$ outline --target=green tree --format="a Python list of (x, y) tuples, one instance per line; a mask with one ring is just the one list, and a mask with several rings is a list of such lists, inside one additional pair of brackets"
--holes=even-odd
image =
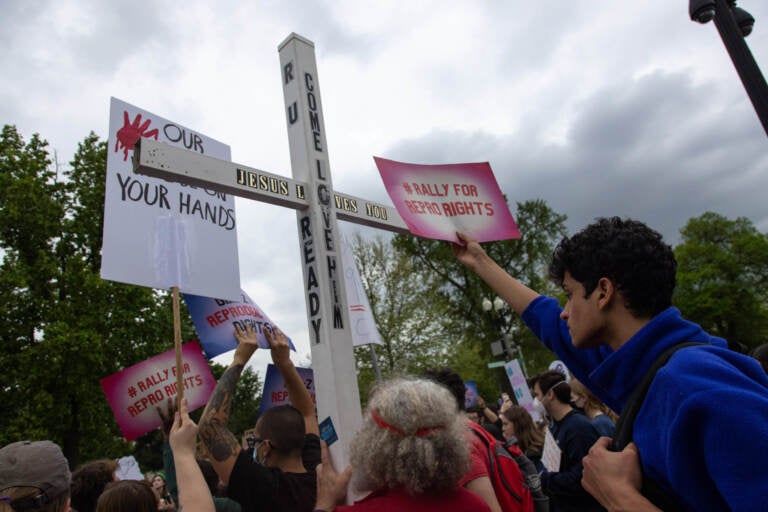
[[(453, 341), (446, 332), (445, 310), (441, 306), (439, 286), (433, 281), (427, 282), (411, 272), (410, 256), (396, 250), (388, 239), (379, 238), (369, 241), (359, 235), (350, 241), (352, 251), (356, 257), (360, 274), (383, 345), (374, 346), (382, 376), (386, 378), (398, 374), (417, 374), (432, 366), (446, 365)], [(355, 347), (356, 361), (361, 397), (365, 403), (370, 387), (376, 380), (369, 346)]]
[(14, 126), (4, 126), (0, 140), (0, 247), (4, 253), (0, 272), (0, 312), (4, 320), (1, 329), (2, 350), (0, 356), (0, 388), (3, 392), (3, 410), (15, 413), (0, 415), (0, 445), (28, 431), (30, 436), (40, 436), (46, 433), (38, 424), (29, 430), (19, 425), (20, 419), (50, 406), (48, 396), (33, 397), (29, 395), (24, 384), (29, 372), (27, 366), (30, 361), (34, 364), (35, 356), (30, 349), (34, 347), (39, 335), (36, 330), (45, 320), (54, 293), (49, 284), (55, 279), (56, 260), (53, 251), (53, 241), (59, 234), (58, 220), (64, 215), (61, 205), (63, 189), (55, 180), (55, 173), (49, 169), (51, 162), (46, 148), (47, 144), (35, 134), (26, 145)]
[[(107, 145), (92, 133), (81, 142), (69, 167), (63, 170), (51, 161), (46, 142), (35, 133), (26, 144), (14, 126), (5, 125), (0, 136), (0, 312), (5, 320), (0, 326), (0, 387), (4, 408), (0, 418), (0, 446), (20, 439), (50, 439), (60, 444), (71, 465), (96, 458), (121, 456), (134, 452), (145, 467), (159, 468), (161, 438), (159, 431), (140, 437), (134, 444), (125, 443), (99, 384), (99, 379), (173, 348), (173, 319), (170, 293), (102, 280), (100, 274)], [(230, 427), (237, 433), (255, 425), (262, 386), (256, 373), (246, 368), (238, 384)], [(181, 303), (182, 341), (196, 337), (185, 306)], [(211, 364), (217, 378), (224, 371), (222, 366)]]
[[(46, 143), (36, 134), (26, 144), (13, 126), (4, 126), (0, 140), (0, 247), (3, 251), (0, 272), (0, 311), (6, 321), (0, 324), (0, 388), (3, 392), (3, 410), (15, 413), (0, 415), (0, 445), (28, 438), (50, 439), (60, 444), (71, 465), (96, 457), (115, 457), (129, 453), (131, 448), (123, 441), (99, 384), (99, 379), (171, 348), (173, 332), (169, 294), (140, 287), (104, 281), (99, 276), (105, 181), (106, 145), (92, 133), (80, 144), (69, 168), (60, 172), (58, 166), (52, 166)], [(183, 323), (184, 339), (190, 338), (192, 331), (188, 321)]]
[[(411, 255), (414, 269), (426, 281), (439, 283), (441, 293), (459, 349), (454, 367), (466, 380), (475, 380), (482, 394), (489, 395), (507, 384), (502, 370), (489, 371), (486, 365), (492, 358), (490, 343), (509, 334), (523, 352), (529, 371), (534, 372), (545, 368), (554, 356), (545, 349), (525, 327), (519, 317), (508, 309), (488, 312), (482, 309), (483, 298), (493, 301), (495, 296), (490, 288), (472, 272), (459, 263), (453, 255), (447, 243), (415, 237), (395, 236), (395, 246)], [(557, 294), (557, 289), (546, 279), (546, 271), (554, 245), (566, 232), (565, 224), (566, 216), (556, 213), (542, 200), (530, 200), (517, 204), (516, 221), (522, 236), (517, 240), (506, 240), (484, 244), (484, 249), (505, 270), (532, 288), (543, 293)], [(460, 368), (459, 363), (466, 365)]]
[(686, 318), (699, 324), (711, 334), (725, 338), (732, 347), (752, 348), (765, 342), (768, 337), (768, 235), (759, 232), (749, 219), (742, 217), (732, 220), (714, 212), (708, 212), (698, 217), (690, 219), (681, 230), (682, 242), (674, 250), (678, 262), (677, 283), (674, 302)]
[[(467, 380), (475, 380), (482, 394), (492, 397), (507, 380), (502, 370), (488, 370), (487, 363), (493, 359), (489, 344), (507, 333), (522, 349), (530, 370), (534, 371), (545, 368), (554, 357), (540, 345), (522, 324), (520, 319), (508, 309), (484, 311), (482, 307), (483, 299), (493, 300), (494, 296), (490, 288), (458, 262), (445, 242), (404, 235), (395, 235), (390, 245), (380, 240), (368, 244), (359, 237), (353, 244), (353, 252), (357, 255), (362, 280), (370, 301), (376, 323), (385, 345), (376, 349), (380, 355), (382, 372), (385, 376), (395, 372), (417, 373), (429, 367), (451, 366)], [(484, 244), (486, 251), (508, 271), (536, 290), (553, 293), (558, 291), (546, 278), (546, 269), (554, 245), (565, 233), (565, 216), (556, 213), (541, 199), (517, 204), (517, 222), (523, 237), (519, 239)], [(360, 347), (356, 349), (361, 392), (363, 396), (373, 378), (368, 347)]]

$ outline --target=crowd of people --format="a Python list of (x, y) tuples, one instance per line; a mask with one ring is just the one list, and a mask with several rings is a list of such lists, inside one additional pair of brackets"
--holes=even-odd
[[(549, 275), (566, 292), (565, 306), (528, 288), (497, 265), (477, 242), (459, 233), (462, 243), (451, 246), (457, 259), (494, 289), (522, 318), (530, 329), (571, 370), (568, 375), (552, 369), (529, 378), (533, 401), (527, 409), (503, 393), (466, 411), (463, 377), (447, 367), (379, 382), (369, 396), (361, 425), (350, 442), (350, 467), (335, 468), (320, 437), (314, 403), (290, 357), (288, 339), (279, 330), (265, 331), (273, 362), (283, 378), (292, 405), (271, 407), (258, 418), (251, 443), (245, 447), (227, 427), (238, 378), (258, 346), (252, 328), (234, 330), (238, 344), (231, 364), (220, 378), (197, 425), (189, 417), (186, 400), (158, 409), (164, 432), (163, 470), (147, 480), (118, 480), (116, 461), (105, 459), (88, 462), (71, 471), (59, 447), (50, 441), (20, 441), (0, 448), (0, 510), (60, 512), (184, 511), (320, 511), (463, 511), (762, 510), (768, 497), (768, 468), (749, 462), (754, 454), (768, 453), (768, 349), (757, 349), (753, 358), (728, 350), (725, 340), (708, 335), (697, 325), (683, 319), (671, 303), (676, 267), (673, 252), (657, 233), (638, 221), (602, 218), (557, 245)], [(628, 445), (612, 447), (619, 415), (628, 404), (637, 404)], [(503, 467), (525, 485), (512, 500), (499, 483), (499, 457), (511, 456), (516, 464)], [(546, 464), (547, 443), (554, 443), (560, 453), (559, 464)], [(651, 384), (639, 403), (633, 396), (644, 377)], [(668, 356), (684, 342), (695, 342)]]

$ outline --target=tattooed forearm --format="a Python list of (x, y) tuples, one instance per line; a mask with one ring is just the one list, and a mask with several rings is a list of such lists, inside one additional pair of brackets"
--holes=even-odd
[(204, 415), (205, 416), (210, 412), (220, 416), (223, 414), (227, 420), (229, 415), (231, 406), (231, 401), (235, 391), (236, 384), (245, 365), (232, 365), (227, 369), (219, 380), (214, 390), (210, 399)]
[(222, 461), (233, 455), (237, 455), (240, 450), (239, 443), (233, 434), (228, 430), (227, 426), (236, 384), (245, 365), (233, 365), (227, 369), (218, 382), (213, 392), (199, 423), (199, 435), (213, 458), (218, 461)]
[(223, 461), (232, 456), (236, 456), (242, 450), (235, 436), (226, 427), (215, 419), (206, 425), (206, 429), (200, 428), (199, 432), (200, 437), (214, 460), (219, 461)]

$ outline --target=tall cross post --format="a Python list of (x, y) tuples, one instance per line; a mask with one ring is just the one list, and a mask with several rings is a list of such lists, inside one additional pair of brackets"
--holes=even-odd
[(292, 33), (279, 47), (283, 89), (287, 120), (292, 173), (294, 179), (308, 183), (308, 200), (314, 207), (296, 212), (306, 300), (313, 367), (316, 380), (321, 385), (317, 390), (318, 405), (323, 403), (319, 421), (329, 416), (344, 435), (343, 452), (348, 453), (347, 446), (351, 433), (356, 432), (361, 423), (360, 401), (346, 298), (341, 258), (339, 230), (332, 206), (332, 185), (319, 84), (313, 43)]
[(328, 447), (338, 468), (345, 467), (349, 459), (349, 442), (361, 423), (360, 400), (356, 374), (352, 338), (346, 301), (338, 219), (400, 233), (410, 233), (395, 208), (333, 191), (314, 48), (313, 42), (292, 33), (279, 46), (280, 61), (293, 179), (246, 166), (209, 157), (149, 139), (142, 139), (137, 143), (133, 160), (135, 172), (296, 209), (299, 248), (303, 267), (304, 288), (319, 421), (330, 420), (339, 439)]

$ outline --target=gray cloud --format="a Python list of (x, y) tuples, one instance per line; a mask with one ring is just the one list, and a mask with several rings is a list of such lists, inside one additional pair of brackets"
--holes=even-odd
[(671, 243), (679, 240), (678, 232), (688, 219), (711, 209), (730, 217), (747, 216), (765, 231), (768, 218), (764, 205), (764, 189), (768, 186), (766, 138), (745, 98), (726, 109), (710, 99), (719, 92), (713, 84), (695, 84), (687, 74), (655, 72), (629, 83), (600, 90), (583, 101), (570, 125), (565, 143), (556, 145), (539, 140), (547, 123), (527, 124), (523, 132), (504, 137), (484, 132), (436, 131), (417, 139), (401, 141), (385, 152), (395, 159), (424, 163), (490, 160), (502, 189), (514, 202), (543, 197), (557, 212), (568, 214), (569, 230), (574, 231), (599, 216), (617, 215), (638, 218), (660, 230)]
[[(330, 0), (240, 2), (236, 0), (171, 2), (74, 0), (69, 2), (7, 0), (0, 20), (0, 120), (17, 125), (26, 138), (39, 131), (66, 161), (89, 130), (105, 135), (110, 94), (204, 132), (232, 145), (235, 161), (290, 175), (276, 47), (291, 31), (315, 41), (335, 184), (341, 192), (391, 204), (370, 156), (424, 163), (490, 161), (502, 188), (514, 202), (542, 197), (557, 211), (568, 215), (571, 232), (602, 215), (632, 216), (646, 221), (674, 242), (684, 222), (710, 209), (731, 217), (747, 216), (768, 232), (766, 140), (714, 27), (689, 22), (685, 3), (660, 0), (628, 3), (609, 0), (516, 2), (353, 3)], [(276, 207), (250, 210), (239, 202), (241, 276), (244, 286), (276, 322), (298, 336), (306, 352), (308, 342), (294, 214)], [(759, 63), (768, 59), (768, 2), (739, 0), (758, 20), (748, 41)]]
[(125, 58), (140, 52), (151, 44), (156, 51), (167, 51), (174, 36), (174, 30), (166, 13), (156, 2), (148, 2), (142, 5), (121, 0), (109, 2), (92, 1), (66, 5), (51, 1), (43, 3), (11, 2), (4, 4), (4, 16), (0, 22), (1, 40), (9, 51), (3, 58), (29, 72), (44, 72), (45, 67), (65, 67), (73, 74), (93, 74), (97, 77), (111, 75)]

